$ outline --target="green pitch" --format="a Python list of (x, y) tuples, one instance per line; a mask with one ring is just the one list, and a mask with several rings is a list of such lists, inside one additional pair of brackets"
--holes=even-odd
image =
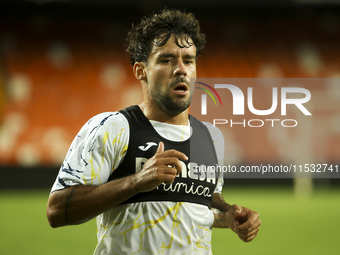
[[(245, 189), (237, 188), (225, 188), (224, 193), (226, 201), (249, 207), (259, 212), (262, 223), (258, 237), (250, 243), (244, 243), (233, 233), (227, 229), (213, 229), (213, 255), (238, 254), (245, 254), (260, 255), (271, 254), (281, 255), (292, 254), (327, 255), (339, 253), (338, 229), (340, 225), (340, 189), (316, 190), (310, 198), (296, 198), (291, 189), (267, 188), (262, 187)], [(45, 214), (48, 191), (0, 191), (0, 254), (13, 255), (21, 254), (30, 255), (56, 255), (65, 254), (80, 255), (91, 254), (96, 244), (96, 226), (94, 220), (82, 225), (53, 229), (49, 227)]]

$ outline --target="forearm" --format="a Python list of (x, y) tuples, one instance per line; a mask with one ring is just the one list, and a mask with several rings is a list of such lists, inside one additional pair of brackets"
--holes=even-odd
[(212, 211), (214, 216), (214, 220), (213, 227), (218, 228), (230, 228), (229, 223), (227, 219), (227, 213), (228, 211), (231, 207), (231, 205), (225, 202), (223, 197), (222, 195), (218, 193), (214, 193), (213, 196), (212, 205), (211, 203)]
[(47, 210), (47, 215), (49, 222), (52, 227), (57, 227), (83, 223), (110, 209), (138, 193), (136, 186), (136, 177), (133, 175), (127, 177), (109, 182), (99, 186), (87, 185), (79, 185), (56, 191), (51, 194), (48, 201)]
[(155, 155), (146, 162), (142, 170), (135, 174), (97, 186), (81, 185), (54, 192), (49, 197), (47, 208), (47, 215), (49, 222), (52, 227), (57, 227), (74, 224), (79, 224), (85, 222), (110, 209), (138, 193), (151, 191), (163, 183), (171, 184), (182, 169), (179, 159), (184, 161), (189, 160), (187, 156), (181, 152), (174, 150), (170, 150), (164, 151), (164, 144), (160, 142)]
[(214, 221), (213, 226), (215, 228), (228, 228), (230, 227), (228, 222), (227, 219), (227, 212), (222, 211), (213, 208)]

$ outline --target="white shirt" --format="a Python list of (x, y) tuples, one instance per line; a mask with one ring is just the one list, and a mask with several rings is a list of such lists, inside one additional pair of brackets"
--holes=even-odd
[[(98, 244), (93, 254), (137, 254), (141, 255), (152, 254), (211, 254), (211, 235), (214, 218), (210, 209), (203, 205), (184, 202), (140, 202), (142, 203), (126, 204), (120, 205), (97, 216), (97, 232)], [(95, 116), (83, 126), (73, 141), (55, 182), (52, 188), (52, 192), (66, 187), (80, 184), (87, 185), (98, 185), (106, 183), (111, 175), (123, 160), (128, 148), (129, 140), (129, 123), (122, 113), (114, 112), (107, 112)], [(176, 141), (186, 141), (191, 135), (191, 126), (175, 125), (154, 121), (150, 121), (157, 132), (166, 139)], [(204, 123), (210, 132), (215, 146), (219, 164), (223, 166), (224, 144), (222, 133), (210, 123)], [(223, 179), (220, 178), (215, 191), (220, 193), (223, 185)]]

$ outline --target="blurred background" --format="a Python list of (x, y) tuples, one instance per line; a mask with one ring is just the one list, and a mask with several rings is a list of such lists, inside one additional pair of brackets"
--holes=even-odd
[[(202, 32), (207, 33), (207, 45), (198, 60), (198, 77), (213, 78), (340, 78), (340, 0), (239, 0), (153, 1), (119, 0), (113, 1), (31, 0), (23, 1), (13, 0), (0, 2), (0, 220), (0, 254), (91, 254), (96, 243), (94, 221), (79, 226), (54, 230), (49, 228), (45, 214), (47, 197), (71, 142), (83, 124), (94, 115), (106, 111), (115, 111), (143, 101), (140, 85), (134, 77), (124, 46), (126, 33), (133, 23), (138, 23), (141, 17), (162, 9), (166, 6), (193, 12), (200, 22)], [(333, 227), (339, 225), (339, 179), (313, 179), (309, 180), (279, 179), (227, 179), (224, 194), (228, 202), (241, 204), (259, 211), (264, 223), (257, 241), (245, 245), (228, 231), (217, 230), (213, 240), (214, 254), (226, 254), (226, 252), (264, 254), (336, 254), (336, 233)], [(318, 143), (314, 144), (316, 154), (322, 153), (322, 163), (340, 163), (340, 103), (339, 82), (310, 91), (318, 97), (318, 104), (322, 106), (315, 122), (324, 122), (330, 129), (323, 129)], [(256, 146), (248, 146), (249, 138), (239, 130), (232, 130), (228, 138), (230, 146), (226, 152), (226, 159), (237, 165), (256, 162), (248, 159), (260, 158), (264, 162), (281, 163), (285, 156), (281, 148), (290, 148), (285, 138), (274, 141), (270, 148), (276, 156), (274, 161), (271, 153)], [(255, 137), (259, 141), (269, 139), (264, 131)]]

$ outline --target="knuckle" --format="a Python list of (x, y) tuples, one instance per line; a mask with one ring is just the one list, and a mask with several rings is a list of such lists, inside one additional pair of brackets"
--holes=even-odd
[(253, 235), (251, 236), (246, 238), (246, 242), (251, 242), (249, 241), (253, 240), (254, 236)]
[(171, 160), (171, 164), (174, 168), (175, 169), (180, 169), (181, 167), (181, 165), (178, 159), (179, 158), (172, 158)]
[(176, 168), (174, 168), (172, 169), (172, 173), (174, 176), (178, 173), (177, 172)]
[(179, 162), (178, 158), (174, 157), (172, 158), (171, 159), (172, 163), (174, 164), (178, 164)]
[(153, 157), (154, 159), (158, 159), (161, 158), (161, 154), (159, 153), (155, 154)]
[(174, 167), (169, 167), (170, 170), (167, 172), (171, 175), (174, 175), (176, 171)]
[(161, 181), (162, 179), (162, 177), (160, 173), (157, 173), (155, 177), (155, 178), (157, 181)]
[(173, 183), (174, 181), (174, 176), (171, 176), (171, 175), (167, 177), (166, 183), (169, 184)]

